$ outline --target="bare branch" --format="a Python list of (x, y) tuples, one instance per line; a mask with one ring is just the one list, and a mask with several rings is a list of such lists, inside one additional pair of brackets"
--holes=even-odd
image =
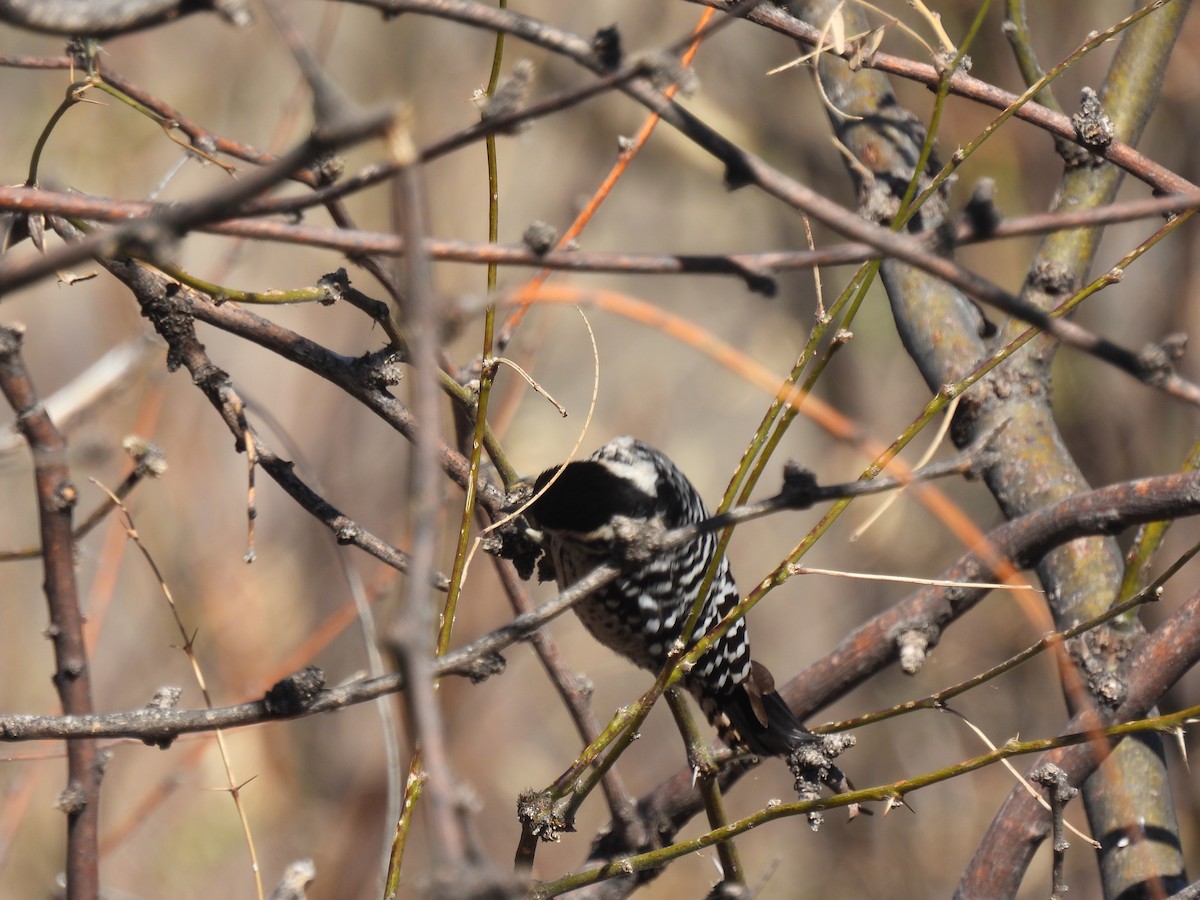
[[(22, 331), (0, 326), (0, 389), (15, 413), (33, 456), (46, 598), (49, 609), (49, 637), (55, 650), (54, 682), (65, 714), (86, 716), (92, 712), (91, 679), (74, 569), (75, 545), (72, 529), (72, 512), (78, 495), (66, 463), (66, 444), (39, 401), (21, 354)], [(90, 741), (72, 741), (67, 744), (68, 782), (57, 802), (67, 819), (66, 895), (69, 900), (83, 900), (99, 896), (98, 842), (100, 783), (107, 757)]]
[(246, 0), (116, 0), (0, 0), (0, 21), (35, 31), (66, 36), (89, 35), (98, 37), (122, 34), (161, 25), (193, 12), (208, 10), (215, 12), (231, 24), (241, 27), (248, 26), (252, 21)]

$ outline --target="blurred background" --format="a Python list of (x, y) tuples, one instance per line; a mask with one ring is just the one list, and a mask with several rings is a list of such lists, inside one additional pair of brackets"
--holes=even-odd
[[(281, 676), (312, 662), (335, 684), (365, 672), (364, 635), (347, 612), (356, 585), (370, 596), (385, 629), (403, 583), (370, 557), (338, 548), (327, 531), (260, 474), (255, 563), (246, 564), (246, 465), (222, 422), (185, 373), (171, 374), (128, 292), (92, 264), (74, 272), (99, 276), (73, 286), (47, 281), (2, 299), (0, 322), (26, 326), (25, 356), (42, 397), (57, 393), (116, 347), (138, 347), (141, 361), (83, 415), (65, 423), (82, 512), (92, 509), (128, 469), (120, 441), (135, 432), (163, 446), (170, 468), (163, 480), (141, 486), (129, 503), (138, 531), (177, 601), (217, 705), (256, 698)], [(568, 307), (534, 309), (507, 352), (568, 410), (566, 419), (503, 368), (491, 409), (510, 461), (527, 475), (564, 459), (582, 432), (597, 376), (597, 402), (580, 452), (627, 432), (667, 451), (715, 507), (770, 396), (661, 331), (588, 307), (585, 321)], [(316, 860), (315, 898), (376, 897), (392, 825), (384, 820), (388, 779), (379, 711), (370, 706), (227, 734), (226, 739), (268, 885), (297, 857)], [(213, 737), (180, 738), (167, 753), (132, 742), (114, 743), (103, 790), (103, 880), (108, 898), (254, 896), (248, 853)], [(815, 835), (801, 818), (775, 822), (738, 840), (752, 884), (767, 878), (761, 896), (931, 897), (948, 895), (1013, 780), (1000, 766), (913, 794), (914, 810), (847, 824), (836, 810)], [(201, 329), (212, 360), (228, 371), (268, 444), (345, 513), (403, 548), (408, 447), (401, 437), (328, 383), (228, 334)], [(217, 133), (276, 152), (303, 138), (310, 123), (307, 91), (264, 14), (240, 32), (204, 15), (105, 43), (101, 63)], [(801, 216), (752, 188), (727, 192), (718, 162), (661, 126), (578, 242), (584, 250), (701, 254), (797, 249), (807, 244)], [(478, 120), (471, 96), (489, 78), (492, 35), (412, 13), (385, 23), (371, 8), (312, 2), (287, 5), (334, 79), (360, 104), (411, 103), (419, 142), (431, 142)], [(506, 866), (517, 845), (516, 794), (549, 784), (580, 751), (579, 738), (528, 645), (507, 650), (507, 672), (478, 686), (452, 679), (440, 688), (454, 770), (471, 791), (479, 837), (490, 858)], [(845, 205), (855, 200), (808, 69), (765, 74), (798, 54), (791, 41), (739, 22), (703, 45), (695, 64), (700, 86), (682, 103), (734, 141)], [(112, 517), (79, 545), (78, 575), (89, 618), (96, 709), (136, 709), (162, 684), (183, 686), (182, 707), (203, 704), (155, 576)], [(562, 111), (499, 143), (501, 242), (515, 243), (534, 219), (564, 230), (617, 158), (619, 137), (635, 133), (646, 111), (617, 94)], [(1095, 485), (1177, 470), (1195, 435), (1195, 414), (1081, 355), (1059, 353), (1055, 395), (1063, 431)], [(76, 105), (51, 135), (41, 166), (41, 182), (116, 198), (184, 200), (227, 180), (220, 168), (189, 161), (154, 123), (99, 93), (98, 103)], [(727, 277), (555, 275), (553, 282), (624, 292), (690, 319), (784, 378), (806, 341), (819, 303), (812, 273), (785, 273), (772, 300)], [(46, 897), (63, 863), (64, 817), (53, 808), (66, 771), (58, 746), (6, 744), (0, 769), (0, 898)], [(906, 585), (805, 576), (775, 591), (749, 617), (755, 653), (782, 682), (825, 653), (854, 626), (909, 593)], [(875, 288), (817, 393), (886, 443), (920, 414), (930, 394), (899, 343), (881, 290)], [(1163, 243), (1080, 311), (1080, 322), (1131, 347), (1197, 327), (1195, 236), (1184, 230)], [(953, 629), (916, 678), (888, 671), (812, 720), (845, 718), (933, 692), (1001, 661), (1041, 636), (1012, 599), (996, 593)], [(962, 549), (920, 505), (902, 498), (858, 541), (849, 537), (881, 501), (858, 502), (805, 559), (806, 565), (934, 578)], [(0, 710), (57, 712), (38, 563), (0, 565)], [(862, 730), (841, 764), (859, 786), (886, 783), (960, 761), (987, 749), (954, 717), (922, 712)], [(299, 288), (348, 263), (333, 252), (199, 235), (178, 245), (178, 264), (196, 276), (241, 289)], [(1061, 170), (1048, 136), (1012, 121), (961, 169), (954, 196), (960, 207), (980, 176), (996, 179), (998, 205), (1010, 216), (1047, 209)], [(629, 52), (670, 45), (692, 29), (702, 9), (680, 0), (619, 0), (582, 4), (519, 0), (510, 7), (585, 36), (616, 22)], [(995, 741), (1056, 734), (1065, 714), (1053, 665), (1040, 658), (956, 704)], [(1142, 151), (1196, 181), (1200, 27), (1193, 16), (1172, 60)], [(36, 138), (68, 88), (68, 73), (0, 67), (0, 180), (22, 183)], [(425, 167), (434, 237), (483, 242), (488, 232), (484, 147), (475, 144)], [(569, 615), (549, 626), (570, 664), (595, 684), (594, 707), (602, 722), (649, 686), (651, 678), (597, 645)], [(37, 544), (31, 464), (4, 408), (0, 422), (0, 550)], [(823, 514), (820, 509), (759, 520), (736, 531), (729, 555), (744, 592), (771, 571)], [(1047, 67), (1129, 11), (1130, 4), (1049, 2), (1029, 11), (1040, 57)], [(385, 336), (344, 304), (254, 310), (347, 356), (381, 348)], [(650, 789), (685, 762), (668, 710), (657, 708), (619, 770), (635, 793)], [(855, 479), (867, 461), (800, 417), (770, 471), (793, 456), (827, 482)], [(454, 630), (457, 647), (512, 617), (489, 560), (475, 558)], [(539, 849), (535, 876), (551, 879), (576, 867), (608, 815), (599, 794), (582, 807), (575, 834)], [(962, 262), (1013, 291), (1021, 288), (1034, 238), (962, 250)], [(976, 77), (1021, 91), (996, 3), (972, 55)], [(643, 896), (700, 898), (717, 879), (713, 851), (676, 862)], [(533, 98), (591, 79), (569, 62), (509, 38), (504, 69), (525, 57), (536, 64)], [(732, 817), (793, 794), (785, 766), (768, 761), (729, 794)], [(1167, 744), (1187, 858), (1200, 859), (1196, 791), (1177, 744)], [(979, 132), (995, 112), (951, 98), (938, 142), (944, 156)], [(484, 297), (482, 267), (444, 263), (434, 271), (446, 304)], [(1112, 50), (1102, 49), (1069, 71), (1054, 90), (1069, 111), (1085, 85), (1099, 85)], [(348, 203), (361, 228), (390, 231), (387, 190), (355, 195)], [(1147, 222), (1111, 227), (1097, 262), (1101, 272), (1157, 226)], [(63, 42), (0, 26), (0, 54), (61, 54)], [(998, 523), (993, 501), (979, 484), (944, 485), (982, 528)], [(1097, 888), (1091, 853), (1079, 840), (1068, 854), (1068, 884), (1082, 898)], [(406, 897), (429, 871), (420, 816), (405, 864)], [(481, 352), (481, 320), (469, 320), (447, 352), (464, 366)], [(948, 0), (935, 4), (951, 37), (963, 35), (978, 4)], [(441, 569), (450, 570), (461, 495), (447, 485)], [(1186, 569), (1146, 621), (1161, 621), (1191, 590), (1195, 572)], [(1050, 853), (1042, 848), (1023, 896), (1048, 894)], [(924, 88), (896, 83), (902, 102), (926, 119), (933, 97)], [(1164, 712), (1198, 702), (1200, 681), (1192, 674), (1170, 695)], [(1198, 539), (1187, 521), (1170, 534), (1164, 564)], [(384, 157), (377, 143), (345, 153), (347, 173)], [(894, 28), (882, 49), (923, 59), (921, 47)], [(837, 296), (851, 269), (821, 272), (825, 302)], [(348, 266), (355, 288), (383, 297), (368, 273)], [(501, 270), (501, 287), (520, 286), (529, 271)], [(880, 4), (919, 29), (906, 3)], [(1123, 197), (1146, 197), (1145, 187), (1126, 184)], [(530, 587), (537, 601), (554, 595), (547, 585)], [(838, 240), (816, 225), (818, 247)], [(1181, 372), (1200, 378), (1193, 354)]]

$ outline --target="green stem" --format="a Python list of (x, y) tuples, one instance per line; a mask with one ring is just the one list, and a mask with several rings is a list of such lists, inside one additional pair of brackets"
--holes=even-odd
[(31, 157), (29, 171), (25, 187), (37, 187), (37, 174), (42, 154), (50, 135), (57, 124), (69, 109), (76, 104), (82, 101), (82, 93), (91, 86), (87, 81), (73, 83), (68, 86), (65, 98), (55, 110), (39, 135)]
[(536, 900), (555, 897), (600, 881), (664, 866), (671, 861), (718, 844), (769, 822), (816, 811), (872, 801), (895, 803), (911, 792), (990, 766), (1007, 759), (1095, 741), (1100, 737), (1122, 737), (1147, 731), (1177, 731), (1200, 713), (1200, 705), (1172, 714), (1054, 737), (1023, 741), (1011, 740), (993, 750), (955, 765), (908, 779), (817, 800), (769, 806), (741, 819), (692, 839), (653, 851), (618, 859), (601, 867), (572, 874), (556, 880), (535, 885), (528, 894)]
[[(683, 692), (677, 688), (671, 688), (666, 693), (666, 699), (685, 741), (689, 760), (704, 803), (710, 829), (716, 830), (728, 825), (729, 819), (723, 800), (717, 775), (718, 770), (707, 741), (701, 734), (689, 709)], [(718, 843), (716, 847), (722, 871), (722, 883), (746, 887), (744, 872), (736, 845), (731, 840)]]
[(422, 794), (426, 778), (420, 767), (420, 753), (414, 755), (410, 764), (409, 776), (404, 793), (400, 816), (395, 830), (385, 883), (384, 898), (393, 898), (398, 896), (401, 867), (408, 836), (411, 830), (413, 815), (417, 804)]
[(915, 204), (911, 201), (919, 188), (920, 178), (932, 155), (940, 121), (949, 92), (951, 77), (956, 72), (981, 29), (992, 0), (985, 0), (980, 6), (973, 21), (956, 54), (947, 67), (941, 70), (933, 108), (922, 146), (911, 177), (900, 205), (900, 212), (891, 226), (893, 231), (900, 231), (928, 197), (932, 195), (932, 190), (926, 190)]
[[(486, 415), (497, 364), (493, 359), (495, 304), (488, 306), (485, 312), (482, 361), (478, 392), (474, 405), (474, 416), (468, 480), (453, 568), (450, 577), (450, 587), (440, 626), (436, 653), (442, 656), (448, 649), (458, 601), (461, 595), (470, 539), (471, 523), (474, 512), (477, 480), (487, 433)], [(498, 163), (494, 135), (488, 135), (485, 141), (488, 173), (489, 195), (488, 212), (490, 244), (498, 241)], [(504, 35), (500, 32), (496, 36), (490, 79), (487, 89), (487, 97), (494, 96), (499, 77), (503, 55)], [(489, 295), (496, 289), (497, 269), (495, 262), (487, 265), (487, 287)], [(505, 8), (507, 0), (500, 0), (499, 8)]]
[[(1007, 0), (1004, 32), (1013, 50), (1018, 67), (1026, 84), (1030, 85), (1041, 81), (1046, 74), (1038, 61), (1033, 45), (1033, 39), (1027, 21), (1024, 0)], [(1034, 95), (1035, 102), (1061, 114), (1063, 111), (1052, 91), (1048, 87)]]

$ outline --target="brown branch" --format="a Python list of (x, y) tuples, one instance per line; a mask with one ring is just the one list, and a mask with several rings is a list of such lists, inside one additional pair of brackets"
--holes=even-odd
[(133, 247), (152, 257), (187, 232), (224, 218), (246, 201), (279, 184), (327, 153), (378, 136), (392, 122), (391, 110), (365, 115), (335, 129), (314, 132), (305, 140), (271, 164), (250, 172), (242, 179), (231, 181), (193, 201), (167, 208), (149, 219), (126, 223), (87, 236), (55, 251), (23, 262), (0, 262), (0, 295), (11, 292), (88, 258), (105, 258), (117, 256)]
[(67, 70), (72, 68), (74, 61), (71, 56), (18, 56), (7, 54), (0, 54), (0, 67), (35, 69)]
[[(1182, 676), (1200, 660), (1200, 594), (1193, 594), (1160, 628), (1144, 636), (1118, 672), (1125, 693), (1123, 701), (1114, 708), (1095, 707), (1073, 717), (1060, 733), (1094, 733), (1103, 727), (1143, 717)], [(1014, 897), (1033, 854), (1049, 834), (1052, 823), (1033, 797), (1021, 786), (1014, 787), (1002, 805), (962, 877), (955, 897)], [(1063, 769), (1070, 784), (1081, 785), (1114, 750), (1114, 741), (1093, 741), (1080, 745), (1055, 749), (1036, 759), (1029, 770), (1051, 764)], [(1162, 839), (1160, 823), (1142, 823), (1141, 833), (1124, 835), (1129, 841)], [(1158, 884), (1161, 897), (1187, 886), (1183, 871), (1177, 873), (1171, 879), (1174, 883)], [(1105, 841), (1116, 841), (1120, 835), (1103, 835)], [(1129, 784), (1129, 791), (1142, 790), (1144, 786)], [(1149, 891), (1150, 885), (1140, 885), (1141, 889)]]
[[(131, 288), (141, 303), (154, 302), (172, 314), (202, 321), (249, 340), (317, 374), (346, 391), (410, 441), (414, 440), (420, 427), (413, 413), (379, 384), (385, 377), (379, 370), (388, 360), (376, 365), (371, 358), (352, 359), (338, 354), (286, 328), (232, 304), (217, 305), (198, 292), (173, 282), (140, 263), (108, 261), (103, 264)], [(469, 475), (469, 461), (445, 442), (438, 442), (438, 457), (441, 468), (458, 486), (464, 486)], [(504, 497), (496, 486), (481, 476), (476, 485), (478, 503), (492, 513), (499, 512)]]
[[(606, 69), (595, 53), (590, 40), (540, 20), (505, 9), (484, 6), (468, 0), (344, 0), (394, 13), (409, 12), (421, 13), (478, 28), (513, 35), (519, 39), (567, 57), (599, 75)], [(1101, 155), (1163, 193), (1176, 193), (1197, 189), (1194, 185), (1116, 140)], [(796, 18), (773, 3), (762, 3), (744, 15), (746, 19), (814, 47), (820, 39), (819, 30)], [(941, 75), (934, 66), (878, 52), (861, 63), (935, 87)], [(957, 72), (951, 79), (951, 92), (1003, 109), (1014, 104), (1018, 96)], [(1015, 115), (1073, 143), (1082, 143), (1068, 117), (1028, 102)], [(643, 78), (620, 88), (693, 138), (678, 116), (662, 114), (662, 98), (647, 90)], [(729, 12), (742, 6), (738, 0), (691, 0), (696, 3)], [(718, 144), (696, 142), (728, 163), (721, 155)], [(857, 47), (847, 46), (842, 56), (858, 59)], [(736, 168), (736, 175), (750, 174)], [(733, 181), (732, 187), (748, 183)]]
[[(176, 108), (115, 72), (105, 69), (98, 74), (101, 80), (136, 101), (161, 118), (166, 127), (177, 128), (186, 135), (196, 149), (208, 155), (219, 153), (258, 166), (270, 165), (278, 159), (276, 155), (221, 135), (210, 130), (184, 114)], [(298, 169), (287, 177), (311, 187), (316, 187), (328, 182), (330, 175), (320, 160), (310, 167)]]
[[(1098, 153), (1105, 159), (1161, 193), (1178, 193), (1195, 190), (1196, 186), (1170, 169), (1148, 158), (1126, 143), (1115, 140)], [(866, 55), (860, 54), (856, 47), (848, 45), (840, 55), (831, 45), (827, 34), (823, 52), (854, 60), (857, 64), (920, 83), (936, 90), (944, 75), (935, 66), (882, 52)], [(793, 16), (780, 6), (764, 3), (746, 16), (748, 20), (772, 29), (810, 47), (816, 47), (821, 37), (820, 30)], [(949, 81), (950, 93), (1002, 110), (1009, 108), (1019, 100), (1019, 96), (959, 71), (952, 74)], [(1083, 146), (1069, 117), (1034, 102), (1027, 102), (1015, 111), (1014, 117), (1034, 125), (1058, 139)], [(729, 7), (729, 0), (688, 0), (691, 2), (720, 9)]]
[[(66, 462), (66, 444), (40, 402), (21, 355), (22, 332), (12, 327), (0, 327), (0, 389), (17, 416), (18, 427), (27, 440), (33, 457), (46, 595), (50, 622), (47, 632), (55, 652), (54, 682), (65, 715), (86, 715), (92, 712), (91, 681), (75, 574), (75, 543), (72, 531), (72, 512), (78, 496)], [(99, 897), (98, 839), (100, 783), (106, 759), (91, 741), (68, 741), (68, 783), (56, 802), (67, 817), (66, 894), (68, 900)]]
[[(666, 98), (652, 85), (650, 77), (640, 76), (618, 87), (725, 164), (727, 184), (732, 188), (753, 184), (789, 205), (812, 216), (842, 234), (944, 280), (975, 299), (1037, 327), (1059, 341), (1094, 356), (1149, 385), (1200, 407), (1200, 387), (1133, 352), (1068, 320), (1051, 317), (1046, 312), (930, 250), (920, 242), (867, 222), (854, 213), (768, 165), (764, 160), (741, 149), (686, 110)], [(327, 130), (315, 135), (284, 159), (295, 157), (286, 167), (282, 161), (245, 180), (240, 189), (227, 188), (200, 202), (185, 205), (139, 229), (126, 226), (89, 238), (86, 255), (112, 256), (128, 241), (153, 243), (217, 219), (219, 210), (228, 211), (317, 157), (313, 144), (327, 151), (332, 143), (350, 143), (385, 126), (390, 118), (360, 119), (334, 142)], [(364, 4), (395, 12), (424, 12), (477, 27), (506, 32), (566, 55), (594, 72), (603, 74), (606, 67), (587, 40), (535, 19), (461, 0), (363, 0)], [(0, 265), (0, 292), (24, 285), (84, 257), (82, 247), (19, 264)]]
[[(674, 275), (679, 274), (711, 274), (741, 277), (749, 288), (769, 295), (774, 289), (774, 273), (859, 263), (882, 255), (866, 243), (849, 242), (816, 250), (765, 251), (728, 254), (645, 254), (592, 252), (569, 250), (539, 253), (526, 246), (426, 238), (423, 244), (431, 257), (439, 261), (536, 267), (570, 271)], [(1118, 202), (1086, 209), (1036, 213), (1004, 220), (986, 232), (975, 231), (967, 222), (958, 226), (955, 245), (970, 245), (998, 239), (1044, 234), (1061, 230), (1126, 222), (1200, 209), (1200, 191), (1183, 194)], [(206, 233), (338, 250), (354, 258), (366, 254), (389, 256), (405, 254), (404, 239), (391, 233), (287, 223), (265, 219), (234, 217), (197, 228)], [(106, 222), (146, 218), (165, 208), (166, 204), (98, 197), (72, 192), (0, 185), (0, 209), (25, 214), (61, 215)]]
[[(236, 393), (226, 373), (212, 363), (196, 336), (185, 295), (195, 294), (182, 288), (145, 266), (131, 261), (106, 260), (102, 264), (132, 291), (146, 315), (169, 345), (168, 366), (173, 369), (183, 364), (226, 423), (240, 449), (249, 434), (257, 463), (303, 508), (328, 527), (339, 543), (356, 546), (399, 571), (408, 571), (410, 563), (408, 554), (384, 541), (331, 504), (296, 475), (290, 462), (279, 457), (259, 438), (255, 430), (247, 427), (241, 412), (246, 407)], [(79, 233), (65, 221), (56, 218), (50, 223), (67, 241), (76, 238)], [(440, 590), (446, 590), (448, 580), (439, 573), (432, 582)], [(320, 347), (321, 353), (334, 355)]]
[[(656, 113), (726, 165), (726, 182), (733, 188), (752, 183), (795, 208), (805, 212), (839, 232), (946, 281), (977, 300), (1023, 320), (1063, 342), (1099, 358), (1142, 381), (1193, 405), (1200, 405), (1200, 388), (1159, 366), (1149, 364), (1143, 356), (1096, 335), (1070, 321), (1055, 318), (992, 283), (925, 248), (920, 242), (864, 221), (854, 213), (788, 177), (736, 145), (666, 98), (643, 75), (620, 86), (623, 91)], [(186, 205), (141, 227), (124, 226), (93, 237), (84, 246), (35, 259), (32, 263), (0, 265), (0, 292), (18, 287), (89, 255), (112, 256), (128, 241), (153, 243), (217, 219), (220, 210), (229, 211), (315, 158), (314, 145), (324, 150), (378, 131), (389, 119), (360, 120), (334, 142), (327, 131), (310, 139), (274, 166), (266, 168), (234, 188), (227, 188), (202, 201)], [(425, 12), (474, 26), (508, 32), (563, 54), (595, 72), (603, 73), (605, 65), (585, 39), (531, 18), (461, 0), (377, 0), (368, 4), (393, 12)]]
[[(400, 0), (390, 5), (384, 0), (377, 0), (370, 5), (441, 15), (474, 26), (514, 34), (573, 59), (598, 75), (595, 82), (531, 103), (493, 121), (479, 122), (423, 148), (421, 161), (428, 162), (490, 134), (498, 133), (572, 106), (601, 92), (625, 88), (630, 81), (646, 73), (640, 64), (627, 65), (614, 72), (607, 72), (592, 54), (591, 44), (574, 34), (503, 9), (478, 8), (436, 0)], [(293, 212), (375, 185), (394, 175), (394, 166), (377, 163), (334, 185), (318, 188), (311, 196), (270, 198), (253, 203), (254, 214)], [(1179, 193), (1196, 189), (1191, 183), (1122, 142), (1114, 141), (1104, 157), (1162, 193)], [(772, 4), (761, 3), (757, 9), (745, 14), (747, 19), (812, 46), (818, 40), (818, 31)], [(937, 88), (939, 73), (934, 66), (878, 52), (863, 64)], [(951, 81), (951, 92), (1004, 110), (1018, 98), (1013, 94), (959, 72)], [(1069, 118), (1031, 103), (1020, 108), (1014, 115), (1046, 130), (1060, 140), (1079, 141)], [(733, 13), (738, 4), (707, 0), (692, 0)], [(844, 55), (857, 54), (854, 46), (848, 46)]]
[[(52, 716), (11, 714), (0, 716), (0, 742), (86, 738), (133, 738), (155, 746), (166, 746), (181, 734), (213, 731), (339, 710), (403, 690), (404, 680), (401, 674), (392, 674), (327, 689), (307, 690), (302, 702), (279, 703), (280, 687), (285, 693), (294, 694), (292, 685), (299, 680), (312, 682), (313, 674), (305, 670), (279, 683), (265, 698), (233, 706), (187, 710), (152, 708), (105, 714)], [(498, 652), (523, 639), (617, 577), (619, 570), (613, 566), (601, 566), (547, 603), (459, 649), (433, 660), (433, 672), (439, 678), (457, 674), (477, 681), (495, 674), (503, 668)]]
[(214, 11), (231, 24), (241, 27), (247, 27), (252, 21), (246, 0), (86, 0), (0, 0), (0, 21), (35, 31), (72, 37), (79, 35), (104, 36), (123, 34), (164, 24), (191, 13), (203, 11)]
[[(936, 276), (976, 300), (1026, 322), (1063, 343), (1096, 357), (1142, 382), (1200, 408), (1200, 386), (1151, 364), (1140, 354), (1093, 333), (1072, 321), (1056, 318), (980, 276), (926, 248), (920, 241), (871, 223), (817, 191), (784, 174), (758, 156), (741, 148), (688, 110), (665, 97), (649, 77), (638, 77), (618, 86), (623, 92), (656, 114), (725, 166), (725, 181), (730, 190), (751, 185), (819, 221), (845, 237), (864, 242), (882, 253)], [(354, 0), (392, 13), (420, 12), (475, 27), (512, 34), (521, 39), (566, 56), (593, 72), (604, 73), (604, 61), (597, 56), (590, 41), (540, 20), (465, 0)], [(1174, 182), (1174, 190), (1195, 190), (1195, 186)]]

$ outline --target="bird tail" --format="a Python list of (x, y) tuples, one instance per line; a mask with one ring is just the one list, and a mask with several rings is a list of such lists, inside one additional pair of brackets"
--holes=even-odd
[[(701, 707), (725, 743), (733, 749), (746, 750), (760, 756), (779, 756), (785, 758), (789, 768), (797, 778), (796, 787), (804, 799), (809, 786), (819, 782), (839, 794), (854, 790), (853, 785), (831, 759), (838, 753), (819, 737), (806, 729), (774, 688), (774, 681), (769, 671), (759, 663), (752, 661), (750, 675), (731, 690), (716, 694), (695, 691)], [(849, 806), (851, 820), (861, 813), (872, 814), (855, 803)]]
[(752, 661), (750, 675), (730, 690), (718, 694), (695, 692), (702, 709), (726, 744), (734, 748), (743, 748), (761, 756), (786, 756), (802, 745), (816, 741), (817, 737), (807, 730), (775, 690), (773, 678), (765, 666)]

